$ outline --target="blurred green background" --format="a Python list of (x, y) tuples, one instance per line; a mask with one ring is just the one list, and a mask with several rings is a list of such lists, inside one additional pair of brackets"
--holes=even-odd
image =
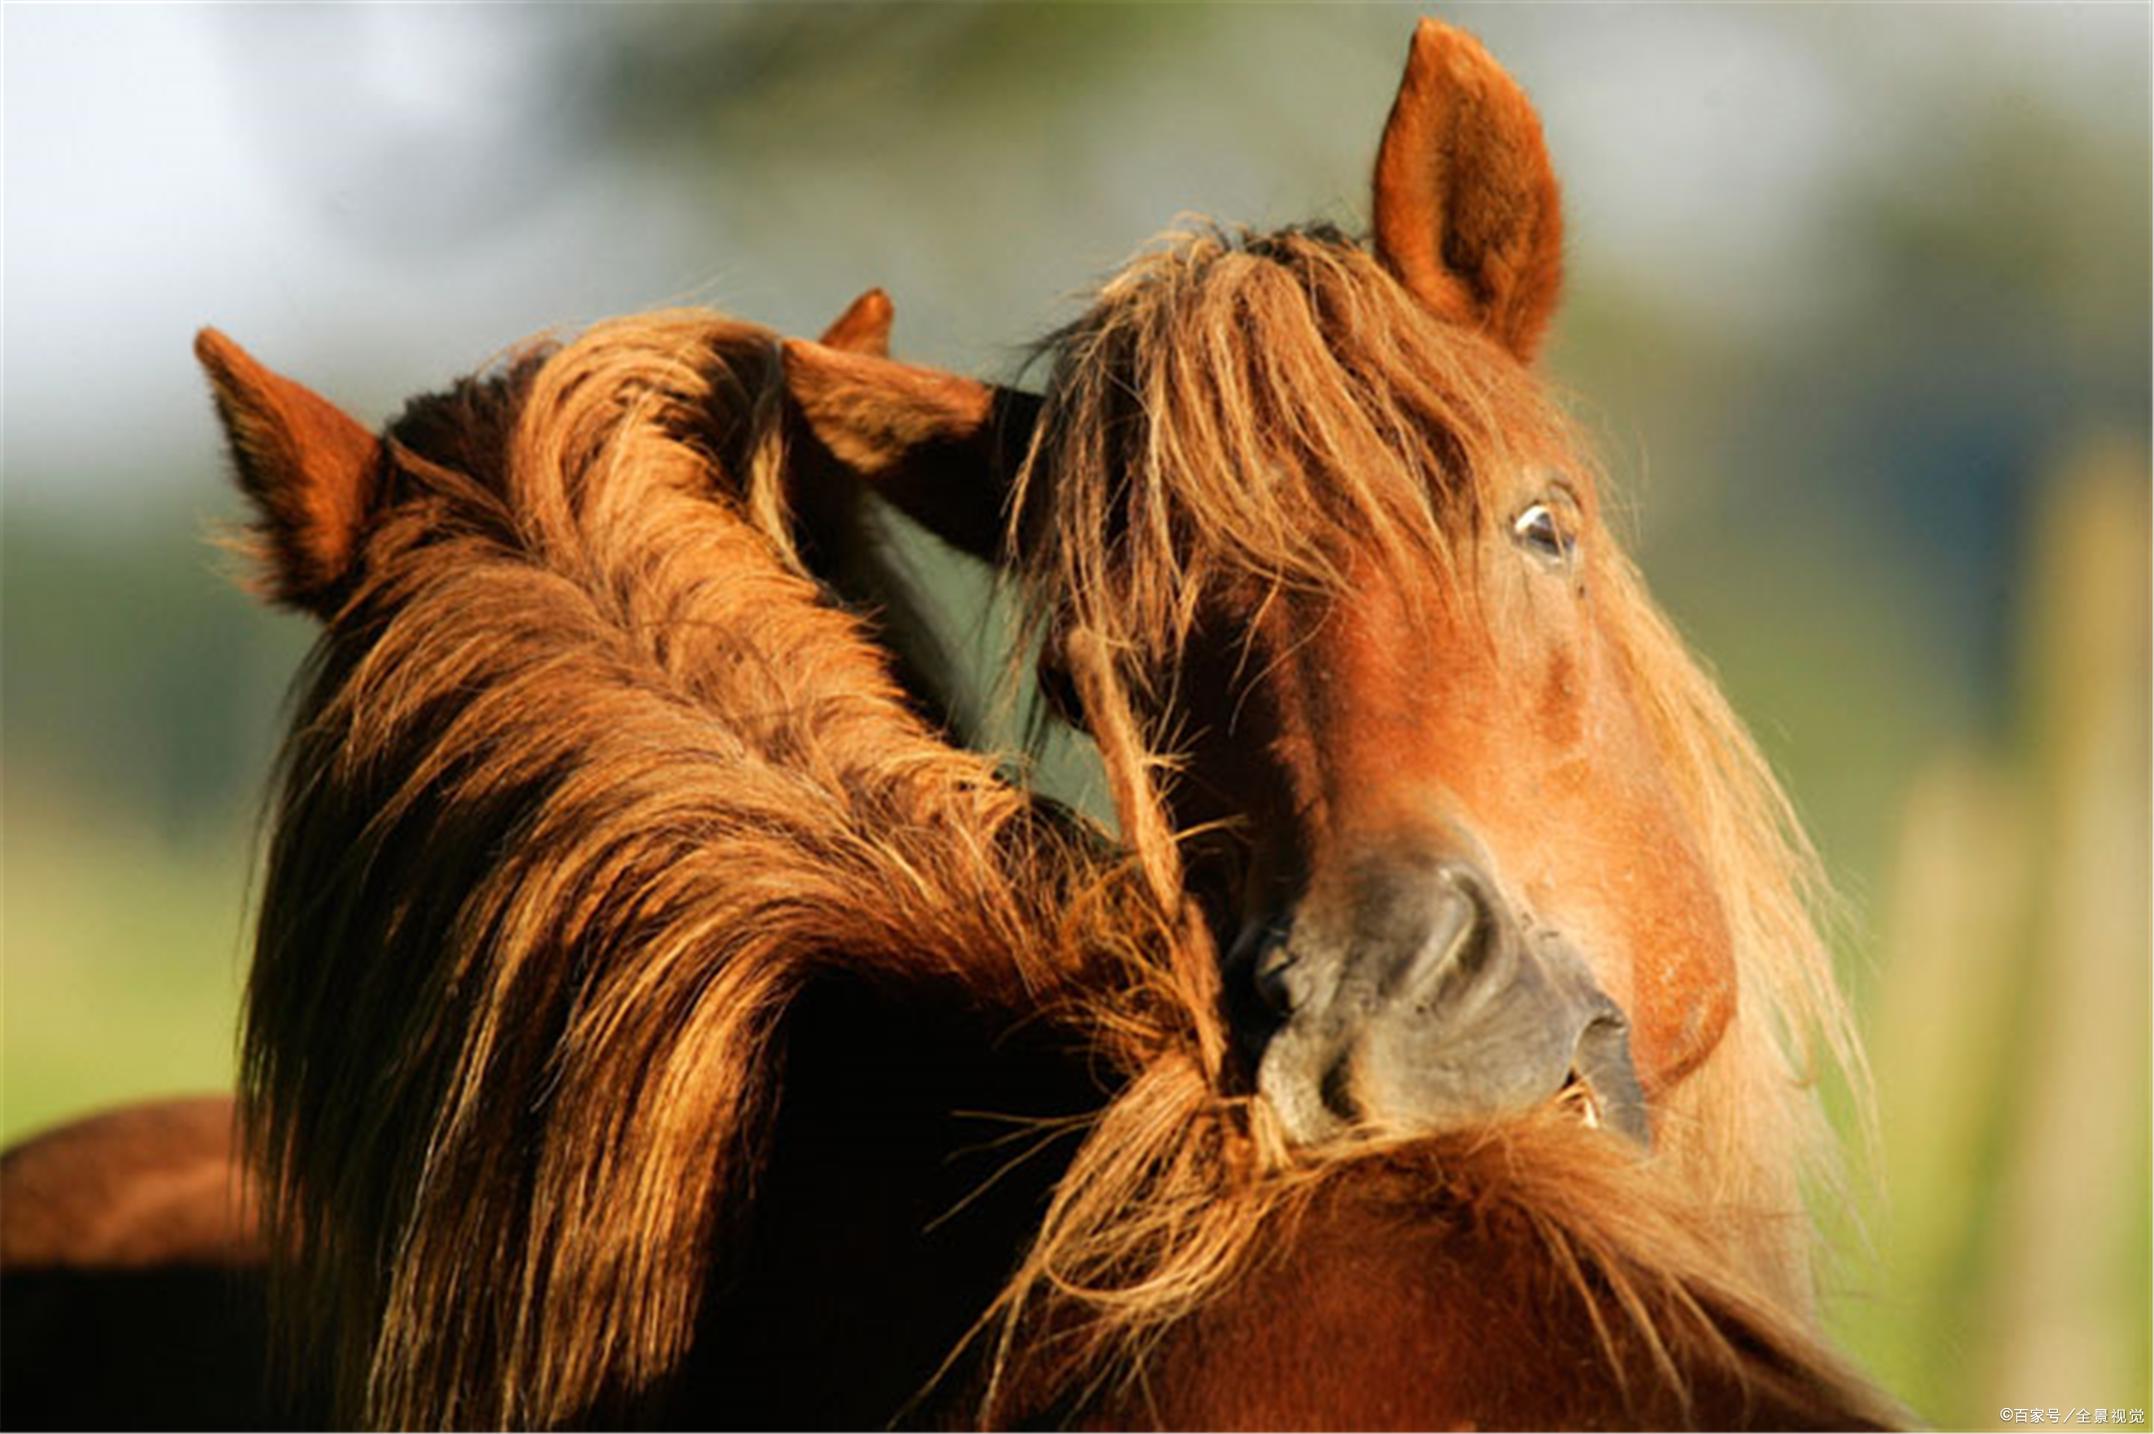
[[(10, 1139), (102, 1103), (228, 1083), (259, 806), (283, 689), (309, 634), (237, 595), (204, 536), (234, 514), (189, 337), (210, 322), (373, 422), (529, 333), (686, 300), (810, 334), (870, 283), (896, 297), (902, 355), (997, 376), (1136, 245), (1188, 210), (1234, 221), (1365, 220), (1365, 176), (1416, 11), (1397, 7), (9, 8), (6, 12), (5, 501), (0, 550), (5, 1032), (0, 1127)], [(1547, 366), (1602, 439), (1645, 570), (1783, 770), (1846, 900), (1836, 940), (1868, 1034), (1884, 1118), (1875, 1194), (1826, 1213), (1851, 1247), (1829, 1279), (1831, 1321), (1861, 1358), (1930, 1421), (1991, 1426), (2002, 1408), (2149, 1405), (2149, 10), (2140, 6), (1449, 7), (1535, 94), (1567, 193), (1571, 287)], [(917, 545), (953, 614), (976, 605), (980, 577)], [(1041, 780), (1085, 798), (1081, 753), (1051, 751)], [(957, 616), (951, 638), (987, 658), (995, 626)]]

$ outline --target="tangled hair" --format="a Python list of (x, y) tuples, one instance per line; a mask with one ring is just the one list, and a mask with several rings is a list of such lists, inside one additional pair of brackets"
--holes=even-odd
[(1482, 486), (1491, 475), (1571, 451), (1564, 427), (1526, 374), (1487, 339), (1430, 316), (1368, 252), (1329, 228), (1232, 237), (1210, 228), (1170, 235), (1111, 279), (1090, 311), (1043, 346), (1052, 368), (1036, 443), (1016, 487), (1009, 555), (1033, 629), (1069, 651), (1090, 721), (1107, 752), (1119, 821), (1164, 901), (1179, 887), (1173, 835), (1161, 819), (1151, 774), (1174, 761), (1175, 732), (1133, 728), (1138, 707), (1172, 708), (1178, 663), (1204, 603), (1225, 582), (1334, 596), (1347, 590), (1346, 559), (1374, 559), (1410, 596), (1453, 568), (1457, 549), (1492, 509)]
[(1347, 545), (1377, 540), (1396, 563), (1446, 562), (1478, 474), (1562, 446), (1563, 426), (1525, 381), (1422, 313), (1370, 257), (1332, 235), (1290, 233), (1244, 244), (1196, 234), (1137, 262), (1051, 350), (1055, 366), (1017, 509), (1019, 579), (1039, 621), (1065, 623), (1122, 822), (1119, 844), (1034, 800), (918, 718), (855, 617), (831, 604), (795, 547), (782, 379), (771, 334), (703, 312), (666, 312), (608, 324), (412, 407), (390, 428), (385, 491), (358, 576), (305, 670), (286, 752), (245, 1020), (244, 1099), (285, 1269), (279, 1324), (333, 1371), (344, 1418), (397, 1426), (574, 1424), (673, 1375), (693, 1342), (710, 1272), (747, 1207), (777, 1105), (775, 1036), (800, 993), (826, 975), (940, 999), (992, 1026), (1053, 1025), (1107, 1093), (1005, 1289), (978, 1324), (980, 1419), (1028, 1418), (1064, 1389), (1117, 1390), (1188, 1319), (1233, 1293), (1313, 1208), (1362, 1172), (1412, 1167), (1430, 1220), (1469, 1200), (1515, 1211), (1524, 1240), (1566, 1276), (1618, 1370), (1640, 1351), (1677, 1394), (1706, 1372), (1834, 1417), (1893, 1418), (1810, 1334), (1798, 1161), (1824, 1147), (1804, 1064), (1812, 1036), (1852, 1064), (1846, 1021), (1805, 906), (1815, 868), (1761, 759), (1625, 569), (1609, 597), (1623, 654), (1736, 928), (1744, 1000), (1723, 1046), (1657, 1113), (1663, 1151), (1645, 1164), (1564, 1122), (1291, 1155), (1264, 1104), (1231, 1088), (1211, 938), (1180, 885), (1177, 838), (1155, 788), (1172, 739), (1149, 721), (1192, 620), (1191, 595), (1224, 573), (1328, 591)]

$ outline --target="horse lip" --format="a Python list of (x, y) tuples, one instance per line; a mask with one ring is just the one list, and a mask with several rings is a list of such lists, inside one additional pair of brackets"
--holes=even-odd
[(1637, 1068), (1631, 1064), (1631, 1042), (1628, 1038), (1628, 1024), (1620, 1014), (1614, 1018), (1598, 1018), (1579, 1033), (1579, 1051), (1570, 1064), (1570, 1079), (1584, 1089), (1590, 1126), (1604, 1126), (1652, 1151), (1652, 1124), (1646, 1115), (1646, 1094), (1637, 1081)]
[(1568, 1078), (1583, 1087), (1597, 1120), (1589, 1123), (1604, 1125), (1649, 1150), (1653, 1144), (1646, 1100), (1629, 1049), (1629, 1021), (1619, 1006), (1602, 990), (1576, 948), (1555, 933), (1542, 933), (1535, 943), (1542, 961), (1577, 992), (1589, 1014), (1579, 1032)]

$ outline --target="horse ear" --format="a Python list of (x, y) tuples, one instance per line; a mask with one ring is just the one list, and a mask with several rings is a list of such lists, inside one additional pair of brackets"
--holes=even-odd
[(1537, 117), (1526, 95), (1472, 36), (1426, 18), (1416, 28), (1404, 77), (1387, 123), (1374, 175), (1375, 248), (1384, 262), (1428, 307), (1445, 318), (1482, 328), (1524, 361), (1531, 361), (1556, 302), (1561, 281), (1561, 220), (1558, 188)]
[(852, 353), (887, 358), (895, 310), (886, 293), (878, 287), (863, 292), (823, 333), (819, 341), (822, 345)]
[(222, 333), (205, 327), (196, 338), (195, 351), (208, 376), (242, 488), (257, 510), (254, 530), (266, 569), (265, 588), (276, 600), (326, 618), (333, 610), (334, 594), (355, 565), (361, 529), (375, 487), (380, 441), (348, 414), (304, 386), (266, 369)]
[(784, 343), (785, 384), (809, 435), (836, 464), (953, 546), (992, 563), (1001, 555), (1008, 494), (1027, 447), (1040, 402), (1036, 396), (942, 371), (796, 339)]

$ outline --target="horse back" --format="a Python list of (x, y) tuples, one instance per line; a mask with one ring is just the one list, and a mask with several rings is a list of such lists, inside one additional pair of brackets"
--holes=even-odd
[(9, 1427), (158, 1428), (276, 1428), (298, 1417), (268, 1401), (266, 1255), (256, 1222), (251, 1187), (237, 1153), (232, 1100), (222, 1095), (146, 1103), (91, 1117), (35, 1137), (0, 1156), (0, 1323), (0, 1416)]

